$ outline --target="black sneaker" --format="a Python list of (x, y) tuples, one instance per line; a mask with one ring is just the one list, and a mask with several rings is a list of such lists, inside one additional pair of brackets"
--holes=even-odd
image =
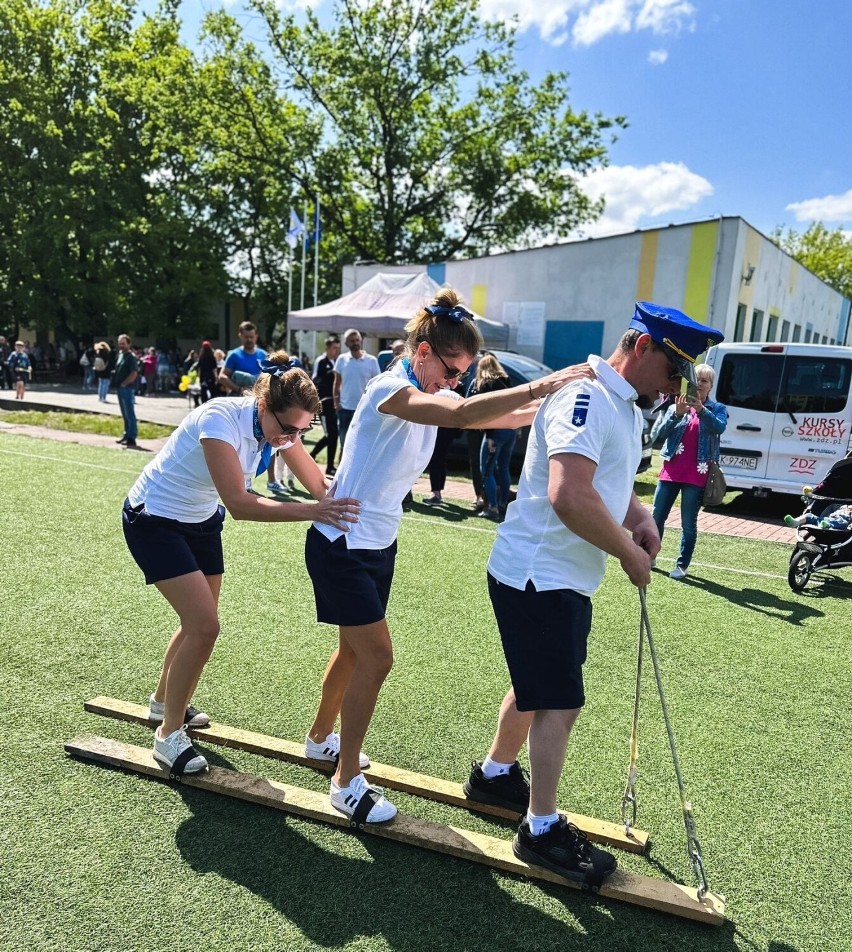
[(480, 763), (474, 760), (469, 778), (462, 787), (466, 797), (477, 802), (500, 806), (523, 814), (528, 810), (530, 790), (529, 783), (522, 768), (516, 760), (509, 772), (490, 779), (485, 777)]
[(592, 845), (585, 834), (560, 813), (558, 822), (545, 833), (539, 836), (532, 836), (527, 817), (522, 820), (513, 842), (513, 855), (531, 865), (544, 867), (569, 879), (580, 881), (592, 888), (598, 888), (605, 879), (615, 871), (617, 864), (615, 859), (611, 854)]

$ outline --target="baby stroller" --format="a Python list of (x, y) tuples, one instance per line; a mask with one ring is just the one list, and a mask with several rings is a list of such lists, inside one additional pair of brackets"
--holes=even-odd
[[(852, 528), (846, 530), (826, 529), (811, 525), (801, 525), (797, 531), (798, 539), (790, 559), (788, 582), (794, 592), (801, 592), (814, 572), (824, 569), (842, 568), (852, 566)], [(808, 511), (819, 517), (834, 504), (852, 504), (852, 456), (848, 456), (833, 465), (823, 481), (816, 486), (811, 494), (801, 496)]]

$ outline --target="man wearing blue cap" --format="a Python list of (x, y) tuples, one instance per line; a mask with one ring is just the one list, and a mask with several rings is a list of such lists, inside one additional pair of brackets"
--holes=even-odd
[[(590, 885), (598, 885), (617, 867), (614, 857), (595, 846), (555, 806), (570, 731), (585, 701), (582, 671), (592, 619), (591, 598), (604, 576), (607, 554), (615, 556), (633, 585), (648, 586), (652, 561), (660, 550), (660, 537), (652, 517), (632, 490), (641, 452), (642, 406), (651, 406), (661, 393), (676, 394), (683, 378), (694, 379), (694, 361), (709, 345), (722, 340), (722, 334), (673, 309), (639, 301), (628, 329), (607, 361), (593, 354), (587, 359), (597, 377), (574, 382), (544, 400), (532, 426), (517, 497), (498, 532), (488, 565), (488, 586), (513, 686), (502, 703), (495, 739), (483, 764), (475, 763), (464, 789), (468, 798), (525, 812), (512, 846), (515, 856)], [(527, 738), (531, 768), (529, 785), (517, 761), (518, 752)]]

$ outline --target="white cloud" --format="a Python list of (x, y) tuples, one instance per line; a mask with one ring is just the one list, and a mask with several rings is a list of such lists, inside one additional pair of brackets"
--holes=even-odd
[(630, 31), (632, 19), (630, 8), (630, 0), (602, 0), (604, 1), (592, 4), (589, 9), (578, 16), (572, 32), (573, 39), (576, 44), (583, 46), (590, 46), (606, 36), (615, 33), (626, 33)]
[(786, 210), (794, 212), (798, 221), (849, 222), (852, 218), (852, 189), (841, 195), (830, 195), (820, 198), (816, 198), (790, 204), (786, 206)]
[(695, 10), (694, 6), (686, 0), (645, 0), (636, 18), (636, 29), (649, 29), (656, 35), (664, 35), (677, 34), (684, 28), (694, 31), (695, 25), (694, 16)]
[[(590, 46), (609, 35), (649, 29), (655, 35), (675, 35), (683, 29), (693, 30), (695, 7), (687, 0), (480, 0), (480, 9), (484, 18), (508, 21), (517, 16), (520, 31), (537, 28), (543, 40), (553, 45), (561, 45), (570, 35), (576, 45)], [(573, 16), (573, 28), (570, 23)]]
[(668, 58), (668, 51), (663, 49), (649, 51), (648, 62), (653, 65), (660, 65), (665, 63)]
[(604, 198), (606, 203), (604, 215), (597, 222), (581, 227), (583, 237), (598, 237), (635, 230), (645, 219), (654, 219), (673, 211), (685, 211), (714, 193), (710, 181), (688, 169), (683, 163), (661, 162), (656, 164), (642, 167), (628, 166), (610, 166), (597, 170), (581, 179), (579, 183), (582, 190), (593, 199)]

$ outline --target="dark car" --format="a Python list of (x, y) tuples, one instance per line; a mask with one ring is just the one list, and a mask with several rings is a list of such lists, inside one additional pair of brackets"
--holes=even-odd
[[(511, 386), (526, 385), (553, 372), (550, 367), (532, 358), (511, 351), (493, 350), (486, 351), (494, 355), (508, 374)], [(511, 467), (514, 474), (518, 475), (522, 467), (529, 435), (529, 427), (519, 428), (513, 450)], [(650, 467), (652, 459), (652, 449), (650, 435), (650, 426), (646, 418), (642, 439), (642, 456), (637, 473), (642, 473)], [(466, 468), (467, 454), (467, 442), (462, 439), (456, 439), (450, 448), (448, 458), (451, 463)], [(378, 353), (378, 361), (382, 370), (386, 369), (392, 358), (391, 350)], [(470, 372), (475, 374), (475, 364)]]

